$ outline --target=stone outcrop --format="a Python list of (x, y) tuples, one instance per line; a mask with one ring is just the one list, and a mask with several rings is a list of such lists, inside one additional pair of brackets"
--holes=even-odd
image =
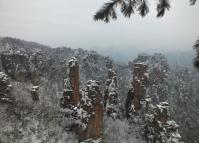
[(133, 83), (132, 83), (134, 91), (134, 96), (133, 100), (134, 110), (137, 111), (142, 108), (141, 107), (140, 101), (145, 97), (146, 93), (146, 87), (148, 75), (147, 70), (147, 66), (145, 64), (141, 63), (136, 63), (134, 64), (133, 79)]
[(7, 75), (5, 73), (1, 72), (0, 73), (0, 102), (5, 103), (14, 103), (15, 99), (11, 94), (12, 85), (10, 85), (10, 82)]
[(137, 111), (141, 109), (141, 101), (144, 97), (145, 99), (146, 91), (146, 87), (148, 75), (147, 70), (147, 65), (146, 65), (143, 63), (136, 63), (134, 64), (133, 79), (132, 85), (133, 87), (133, 107), (134, 105), (133, 110), (136, 111)]
[(163, 102), (167, 100), (168, 100), (168, 75), (170, 70), (169, 67), (167, 59), (164, 55), (160, 54), (155, 54), (155, 55), (151, 57), (151, 63), (149, 83), (149, 93), (152, 99), (152, 102), (155, 103)]
[(28, 55), (20, 53), (21, 52), (16, 52), (10, 53), (8, 52), (4, 53), (6, 52), (2, 53), (1, 54), (1, 60), (2, 66), (5, 71), (5, 73), (11, 77), (12, 79), (23, 82), (30, 81), (33, 83), (38, 83), (40, 79), (40, 78), (37, 72), (36, 71), (35, 67), (33, 66), (29, 60), (29, 59)]
[(76, 58), (74, 57), (72, 57), (69, 61), (68, 66), (69, 64), (69, 78), (72, 90), (73, 90), (73, 97), (72, 101), (73, 100), (72, 102), (76, 105), (79, 103), (80, 99), (80, 94), (79, 89), (80, 91), (79, 86), (80, 82), (79, 79), (80, 81), (79, 77), (80, 79), (79, 74), (79, 65)]
[(115, 72), (114, 72), (111, 68), (108, 72), (106, 84), (106, 90), (104, 92), (104, 104), (107, 116), (112, 117), (114, 119), (119, 118), (119, 101), (117, 89), (117, 77)]
[(133, 72), (133, 77), (132, 86), (128, 92), (128, 93), (125, 105), (126, 111), (126, 117), (129, 118), (132, 114), (133, 113), (139, 111), (141, 109), (142, 105), (141, 103), (144, 98), (145, 100), (146, 94), (146, 93), (148, 81), (149, 76), (147, 72), (147, 65), (144, 63), (134, 63)]
[(80, 104), (80, 109), (86, 113), (87, 114), (82, 115), (81, 122), (85, 125), (84, 128), (80, 128), (78, 132), (79, 136), (81, 140), (92, 139), (96, 139), (100, 138), (102, 134), (103, 118), (103, 110), (102, 95), (99, 88), (99, 83), (95, 81), (90, 80), (89, 82), (88, 80), (87, 86), (82, 92), (82, 98)]
[(60, 99), (60, 103), (63, 108), (69, 108), (69, 109), (73, 107), (73, 102), (74, 104), (73, 100), (74, 92), (72, 88), (69, 80), (67, 79), (65, 79), (64, 82), (64, 89), (62, 98)]
[(73, 121), (75, 121), (71, 127), (71, 130), (75, 132), (78, 135), (80, 143), (81, 142), (91, 142), (95, 140), (101, 140), (102, 136), (103, 118), (103, 108), (102, 95), (99, 88), (99, 84), (97, 81), (89, 80), (87, 83), (87, 87), (82, 89), (82, 96), (80, 102), (81, 103), (76, 106), (72, 105), (67, 108), (67, 110), (70, 110), (69, 114), (66, 116), (71, 116)]
[(83, 88), (80, 94), (79, 83), (79, 66), (76, 58), (72, 57), (69, 61), (69, 78), (64, 80), (64, 89), (63, 96), (61, 99), (61, 106), (70, 111), (65, 115), (68, 117), (72, 117), (75, 121), (71, 128), (79, 137), (80, 141), (100, 139), (102, 134), (103, 110), (103, 103), (102, 94), (99, 87), (99, 82), (91, 80), (88, 81), (87, 84), (86, 88)]
[(147, 111), (144, 116), (146, 122), (145, 131), (145, 136), (148, 142), (156, 143), (157, 142), (165, 143), (169, 142), (174, 143), (180, 143), (181, 141), (181, 137), (178, 131), (179, 126), (178, 125), (175, 121), (171, 120), (170, 119), (169, 104), (166, 102), (160, 102), (160, 103), (155, 105), (151, 105), (146, 108), (148, 108)]
[(33, 86), (31, 90), (32, 100), (36, 102), (37, 101), (39, 101), (39, 86)]
[[(169, 142), (176, 143), (180, 143), (181, 141), (181, 137), (178, 131), (178, 126), (175, 121), (171, 120), (170, 119), (169, 104), (166, 102), (159, 102), (159, 100), (154, 100), (153, 92), (149, 92), (148, 90), (150, 90), (151, 86), (147, 84), (151, 84), (155, 81), (159, 79), (162, 83), (166, 77), (165, 76), (164, 71), (160, 70), (160, 68), (157, 64), (155, 67), (147, 67), (146, 62), (142, 63), (134, 63), (134, 66), (132, 88), (129, 90), (127, 99), (126, 104), (126, 115), (129, 119), (130, 116), (132, 120), (134, 120), (138, 117), (142, 121), (144, 128), (144, 135), (148, 143), (160, 143), (158, 142), (164, 143)], [(160, 86), (156, 85), (152, 85), (158, 89), (158, 86), (159, 87), (161, 91), (163, 91)], [(162, 92), (156, 92), (156, 94), (161, 94)], [(148, 59), (148, 57), (143, 58), (144, 60)], [(136, 114), (131, 114), (133, 113), (138, 113)], [(157, 74), (157, 77), (154, 76)], [(136, 115), (137, 117), (133, 116)], [(153, 81), (148, 81), (151, 80)], [(162, 100), (164, 99), (163, 97)]]
[(64, 82), (64, 88), (63, 97), (61, 99), (61, 105), (62, 107), (66, 107), (68, 108), (74, 106), (72, 105), (77, 106), (80, 101), (81, 96), (80, 95), (79, 82), (80, 84), (79, 69), (79, 65), (76, 58), (74, 57), (73, 57), (69, 60), (68, 64), (69, 70), (69, 78), (65, 79)]
[(168, 98), (168, 75), (170, 70), (167, 59), (163, 54), (155, 53), (154, 55), (150, 55), (144, 54), (139, 55), (131, 64), (131, 62), (129, 63), (130, 67), (134, 67), (134, 64), (137, 63), (144, 63), (148, 68), (149, 79), (148, 80), (148, 93), (150, 96), (152, 100), (152, 103), (158, 104), (157, 103), (166, 101)]
[(132, 103), (134, 95), (133, 88), (131, 87), (128, 92), (127, 95), (127, 96), (125, 104), (125, 114), (126, 118), (130, 118), (133, 112), (133, 108)]

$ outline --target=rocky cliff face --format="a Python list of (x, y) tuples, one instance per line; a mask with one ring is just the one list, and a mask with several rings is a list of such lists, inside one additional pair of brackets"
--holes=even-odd
[[(98, 82), (92, 81), (87, 82), (88, 79), (97, 79), (102, 83), (105, 79), (106, 71), (114, 65), (113, 61), (110, 58), (102, 56), (93, 51), (85, 51), (81, 49), (72, 50), (72, 49), (63, 47), (54, 49), (49, 47), (30, 42), (23, 41), (18, 39), (8, 38), (1, 38), (0, 41), (1, 70), (7, 73), (11, 79), (15, 91), (14, 95), (17, 104), (13, 106), (7, 106), (2, 112), (3, 116), (5, 114), (7, 109), (14, 109), (9, 113), (15, 115), (20, 118), (20, 121), (13, 120), (8, 122), (8, 126), (12, 125), (12, 123), (17, 122), (24, 124), (24, 117), (34, 116), (33, 120), (29, 120), (26, 128), (30, 127), (30, 122), (41, 123), (38, 119), (40, 115), (44, 115), (44, 111), (46, 117), (42, 117), (41, 119), (52, 120), (54, 126), (59, 126), (60, 122), (55, 120), (64, 120), (58, 116), (62, 115), (71, 115), (65, 119), (71, 120), (65, 125), (60, 128), (70, 128), (74, 125), (79, 127), (74, 127), (80, 140), (101, 140), (103, 115), (103, 107), (102, 94), (99, 89), (105, 85), (98, 85)], [(5, 84), (5, 94), (3, 95), (4, 88), (2, 91), (1, 101), (5, 100), (9, 96), (7, 90), (10, 85), (8, 83), (4, 84), (4, 77), (2, 73), (2, 89)], [(25, 139), (21, 136), (25, 133), (19, 133), (19, 136), (12, 138), (12, 142), (16, 142), (20, 140), (24, 143)], [(3, 141), (10, 140), (11, 138), (5, 135), (5, 131), (0, 131), (0, 134), (4, 136)], [(47, 106), (53, 113), (57, 117), (51, 118), (52, 115), (45, 111)], [(28, 132), (33, 135), (26, 138), (33, 141), (34, 136), (38, 133)], [(40, 130), (44, 132), (48, 130), (47, 124), (40, 126), (44, 128)], [(42, 140), (47, 141), (42, 134), (37, 140)], [(63, 110), (56, 106), (60, 105), (60, 99), (62, 96), (61, 103)], [(56, 136), (59, 131), (55, 129), (53, 132)], [(67, 114), (66, 108), (70, 108), (70, 113)], [(64, 131), (60, 134), (66, 134), (66, 138), (68, 133)], [(17, 133), (21, 128), (22, 127), (17, 127)], [(27, 109), (20, 106), (29, 106)], [(49, 138), (49, 134), (45, 135)], [(76, 58), (69, 59), (75, 56)], [(91, 103), (88, 106), (87, 102)], [(75, 143), (75, 138), (72, 139)], [(66, 140), (70, 140), (67, 137)], [(63, 138), (57, 139), (62, 140)], [(37, 130), (39, 129), (33, 128)]]
[[(95, 81), (90, 80), (89, 82), (88, 80), (87, 86), (84, 90), (83, 88), (81, 103), (80, 101), (80, 109), (83, 109), (86, 113), (87, 111), (87, 117), (83, 117), (88, 119), (86, 122), (87, 126), (85, 130), (80, 130), (80, 132), (79, 134), (81, 139), (87, 140), (88, 139), (98, 139), (102, 137), (102, 133), (103, 117), (103, 105), (102, 94), (100, 91), (99, 87), (99, 83)], [(83, 118), (81, 122), (85, 122)]]
[(133, 89), (133, 105), (132, 103), (133, 107), (133, 111), (137, 111), (141, 109), (141, 100), (145, 98), (146, 96), (146, 92), (147, 88), (146, 86), (148, 78), (147, 67), (148, 66), (142, 63), (136, 63), (134, 64), (133, 79), (133, 83), (132, 81)]
[(15, 98), (13, 97), (11, 93), (12, 87), (12, 85), (11, 85), (8, 77), (5, 73), (1, 72), (0, 73), (0, 102), (2, 103), (6, 103), (13, 104), (15, 102)]
[[(86, 85), (87, 80), (91, 79), (95, 79), (99, 81), (105, 81), (106, 73), (110, 68), (115, 67), (117, 71), (117, 67), (113, 60), (108, 57), (105, 57), (100, 55), (94, 51), (88, 51), (80, 49), (73, 49), (65, 47), (52, 48), (50, 47), (31, 42), (27, 42), (22, 40), (11, 38), (0, 38), (0, 56), (5, 55), (1, 61), (4, 62), (0, 65), (6, 65), (3, 67), (1, 67), (1, 70), (10, 70), (5, 66), (8, 65), (12, 70), (10, 71), (16, 70), (20, 70), (26, 73), (36, 72), (41, 77), (46, 78), (49, 80), (53, 80), (59, 83), (62, 88), (62, 79), (66, 77), (67, 70), (65, 65), (68, 60), (72, 57), (76, 57), (79, 63), (79, 68), (81, 75), (80, 79), (82, 83), (81, 85)], [(16, 64), (13, 58), (17, 58)], [(9, 56), (13, 60), (11, 61), (9, 60)], [(14, 67), (17, 66), (19, 67)]]
[[(71, 111), (72, 115), (70, 112), (67, 116), (71, 116), (71, 114), (74, 121), (75, 121), (71, 129), (74, 130), (79, 137), (80, 141), (86, 141), (90, 140), (90, 142), (95, 140), (95, 139), (99, 140), (102, 136), (102, 132), (103, 110), (103, 104), (102, 93), (100, 92), (99, 83), (96, 81), (88, 80), (86, 88), (81, 89), (81, 98), (80, 96), (80, 92), (79, 85), (79, 77), (78, 64), (77, 59), (73, 57), (69, 62), (69, 68), (70, 66), (69, 75), (69, 79), (64, 81), (68, 81), (67, 85), (64, 90), (63, 97), (61, 100), (61, 107)], [(73, 76), (75, 75), (76, 77)]]
[(104, 92), (104, 105), (106, 112), (106, 113), (108, 117), (113, 117), (111, 118), (116, 119), (120, 117), (119, 104), (120, 104), (119, 97), (117, 89), (117, 77), (115, 71), (114, 72), (111, 68), (108, 72), (106, 84), (106, 88)]
[[(161, 54), (157, 54), (151, 55), (143, 54), (138, 56), (134, 61), (129, 63), (130, 67), (132, 68), (133, 63), (139, 62), (143, 62), (149, 66), (148, 73), (149, 71), (149, 79), (148, 84), (149, 88), (147, 94), (151, 96), (152, 103), (156, 103), (166, 101), (168, 101), (170, 105), (171, 117), (178, 122), (180, 126), (179, 130), (185, 142), (197, 142), (198, 139), (194, 133), (198, 133), (198, 122), (196, 121), (198, 118), (197, 114), (198, 106), (198, 92), (197, 94), (198, 88), (197, 84), (198, 82), (198, 72), (192, 69), (178, 66), (172, 69), (168, 66), (167, 60), (165, 56)], [(129, 95), (133, 93), (129, 91)], [(193, 129), (187, 128), (189, 126)], [(130, 98), (131, 100), (131, 96), (127, 96)]]
[(147, 85), (149, 76), (147, 70), (147, 65), (144, 63), (134, 63), (133, 72), (133, 77), (132, 86), (128, 93), (125, 106), (126, 110), (126, 117), (129, 118), (132, 114), (133, 113), (139, 111), (141, 109), (142, 105), (141, 101), (145, 99), (146, 97)]
[[(133, 89), (130, 90), (128, 96), (126, 103), (126, 114), (128, 119), (129, 117), (131, 121), (142, 124), (140, 125), (145, 127), (141, 130), (144, 130), (144, 135), (148, 143), (149, 142), (155, 143), (158, 142), (162, 142), (164, 143), (169, 142), (180, 143), (181, 141), (181, 137), (178, 131), (178, 126), (175, 121), (171, 120), (170, 119), (170, 115), (169, 106), (167, 102), (161, 102), (157, 103), (151, 102), (151, 94), (146, 92), (148, 87), (147, 88), (147, 83), (151, 83), (146, 81), (150, 79), (150, 75), (147, 71), (147, 66), (143, 63), (134, 63), (133, 79), (132, 83)], [(138, 120), (134, 119), (138, 118)]]
[[(164, 55), (160, 54), (148, 55), (140, 55), (132, 62), (130, 62), (128, 66), (116, 63), (108, 57), (104, 57), (93, 51), (87, 51), (80, 49), (72, 49), (64, 47), (53, 48), (35, 43), (11, 38), (0, 38), (0, 108), (0, 121), (0, 142), (75, 142), (81, 141), (88, 142), (119, 142), (137, 143), (150, 142), (180, 142), (181, 138), (178, 132), (178, 127), (183, 138), (188, 142), (197, 142), (198, 124), (197, 106), (198, 84), (197, 74), (186, 70), (174, 71), (170, 70), (167, 60)], [(126, 107), (127, 115), (125, 116), (124, 103), (126, 99), (127, 91), (128, 93)], [(180, 124), (180, 128), (172, 119), (174, 118)], [(169, 107), (171, 110), (171, 116), (169, 113)], [(130, 82), (132, 85), (129, 91)], [(164, 101), (168, 100), (169, 104)]]
[(167, 100), (168, 96), (168, 81), (170, 68), (169, 67), (167, 59), (163, 54), (156, 54), (152, 55), (142, 54), (141, 55), (137, 55), (139, 56), (132, 62), (129, 62), (130, 67), (134, 68), (133, 67), (133, 65), (138, 62), (143, 63), (148, 67), (148, 72), (149, 76), (148, 83), (149, 88), (147, 92), (150, 94), (153, 103), (158, 103)]
[(5, 52), (1, 54), (1, 58), (2, 68), (5, 69), (5, 73), (7, 74), (15, 80), (23, 82), (30, 81), (33, 83), (38, 83), (40, 79), (40, 78), (38, 74), (34, 65), (34, 64), (31, 63), (30, 58), (28, 55), (20, 53), (21, 52), (15, 53), (13, 53)]
[(167, 142), (180, 143), (182, 142), (181, 137), (178, 130), (179, 126), (175, 121), (170, 119), (170, 117), (169, 104), (166, 102), (159, 102), (161, 103), (154, 105), (156, 106), (150, 105), (147, 107), (147, 111), (148, 110), (144, 116), (145, 116), (146, 125), (145, 126), (145, 135), (148, 142), (161, 142), (165, 143)]
[(72, 101), (74, 105), (77, 105), (80, 101), (80, 90), (79, 86), (80, 82), (79, 71), (79, 65), (76, 58), (74, 57), (72, 57), (69, 61), (68, 65), (69, 69), (69, 78), (71, 86), (71, 87), (73, 90), (73, 98), (72, 100), (74, 101)]
[(197, 142), (199, 139), (197, 135), (199, 131), (199, 118), (198, 114), (199, 108), (199, 87), (198, 89), (199, 82), (199, 78), (198, 71), (192, 70), (187, 68), (183, 68), (181, 69), (176, 69), (172, 71), (170, 77), (169, 90), (170, 92), (169, 101), (171, 105), (171, 116), (180, 124), (180, 128), (179, 129), (182, 134), (183, 139), (187, 142)]

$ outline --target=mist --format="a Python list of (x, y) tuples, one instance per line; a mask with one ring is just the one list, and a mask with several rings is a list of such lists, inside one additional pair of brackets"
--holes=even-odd
[(154, 3), (150, 3), (150, 12), (146, 17), (142, 18), (136, 13), (129, 19), (125, 19), (119, 14), (118, 19), (107, 24), (100, 22), (95, 22), (92, 17), (95, 13), (102, 5), (106, 1), (95, 1), (91, 0), (77, 1), (61, 0), (57, 1), (53, 0), (28, 0), (19, 0), (0, 0), (0, 36), (8, 36), (15, 37), (31, 41), (34, 41), (55, 47), (64, 46), (75, 48), (91, 49), (112, 57), (118, 61), (125, 62), (132, 58), (139, 53), (147, 52), (145, 53), (161, 52), (165, 53), (175, 51), (192, 51), (192, 46), (198, 35), (199, 31), (198, 27), (199, 23), (199, 18), (197, 15), (199, 11), (198, 3), (194, 6), (190, 6), (188, 0), (179, 0), (171, 1), (171, 9), (167, 12), (163, 18), (156, 18), (156, 9)]

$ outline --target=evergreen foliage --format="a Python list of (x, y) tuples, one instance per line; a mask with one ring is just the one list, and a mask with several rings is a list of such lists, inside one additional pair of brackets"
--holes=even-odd
[(193, 47), (195, 48), (196, 52), (196, 56), (194, 60), (194, 66), (199, 69), (199, 38), (195, 43)]
[[(117, 7), (120, 7), (122, 13), (124, 17), (130, 18), (132, 14), (134, 14), (135, 11), (139, 11), (138, 12), (142, 17), (146, 16), (149, 12), (149, 4), (147, 0), (111, 0), (111, 1), (104, 3), (104, 5), (98, 10), (94, 16), (94, 20), (99, 21), (99, 20), (103, 21), (107, 23), (112, 19), (114, 20), (117, 19), (117, 15), (116, 10)], [(158, 0), (156, 9), (157, 11), (157, 17), (163, 17), (165, 13), (165, 11), (170, 9), (170, 4), (169, 0)], [(190, 1), (190, 5), (194, 5), (195, 4), (197, 0), (188, 0)]]

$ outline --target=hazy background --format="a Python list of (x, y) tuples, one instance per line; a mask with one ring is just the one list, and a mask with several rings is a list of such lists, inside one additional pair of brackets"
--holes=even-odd
[(141, 18), (138, 14), (133, 15), (130, 19), (126, 19), (121, 16), (116, 21), (112, 21), (108, 24), (101, 22), (95, 22), (92, 17), (95, 13), (102, 5), (106, 1), (102, 0), (0, 0), (0, 36), (9, 36), (37, 42), (55, 47), (60, 46), (67, 46), (73, 48), (93, 49), (99, 52), (110, 56), (119, 61), (125, 62), (141, 52), (151, 53), (156, 52), (162, 52), (167, 54), (172, 53), (176, 57), (184, 55), (189, 59), (191, 64), (192, 56), (192, 46), (194, 42), (199, 35), (199, 5), (197, 2), (195, 6), (190, 6), (188, 0), (171, 0), (171, 8), (162, 19), (156, 18), (155, 2), (150, 3), (150, 13), (145, 18)]

